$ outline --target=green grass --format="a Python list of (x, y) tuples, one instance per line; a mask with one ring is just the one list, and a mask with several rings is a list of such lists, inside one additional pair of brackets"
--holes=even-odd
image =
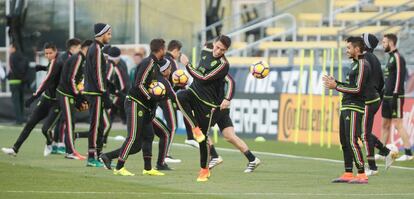
[[(414, 198), (412, 187), (414, 180), (414, 170), (392, 168), (386, 173), (381, 166), (379, 176), (371, 177), (368, 185), (331, 184), (329, 180), (340, 175), (343, 169), (342, 163), (297, 158), (281, 157), (267, 154), (257, 153), (263, 163), (254, 173), (248, 174), (242, 173), (247, 163), (244, 156), (237, 152), (224, 150), (217, 150), (224, 159), (223, 164), (212, 170), (212, 175), (209, 181), (205, 183), (199, 183), (195, 181), (199, 170), (198, 163), (199, 155), (196, 149), (179, 145), (173, 146), (173, 156), (184, 161), (179, 164), (169, 164), (176, 170), (166, 172), (166, 176), (158, 177), (141, 176), (143, 166), (142, 153), (130, 157), (126, 164), (127, 169), (137, 174), (133, 177), (125, 177), (115, 176), (108, 170), (86, 167), (84, 161), (68, 160), (59, 155), (43, 156), (44, 139), (37, 129), (31, 135), (21, 149), (17, 157), (10, 157), (0, 153), (0, 198), (149, 198), (316, 198), (349, 198), (349, 194), (356, 194), (352, 197), (377, 198)], [(341, 152), (338, 146), (334, 146), (330, 149), (320, 147), (270, 141), (259, 143), (250, 140), (246, 140), (251, 149), (255, 151), (341, 160)], [(11, 146), (17, 137), (21, 127), (2, 127), (0, 129), (0, 147)], [(80, 140), (76, 144), (79, 151), (86, 152), (87, 140)], [(109, 146), (105, 150), (113, 149), (120, 146), (122, 142), (110, 141)], [(217, 147), (234, 149), (232, 146), (220, 139)], [(394, 164), (414, 169), (414, 162)], [(175, 143), (183, 143), (184, 136), (176, 136)], [(123, 134), (123, 131), (112, 131), (112, 135)], [(153, 147), (153, 155), (157, 155), (157, 147)]]

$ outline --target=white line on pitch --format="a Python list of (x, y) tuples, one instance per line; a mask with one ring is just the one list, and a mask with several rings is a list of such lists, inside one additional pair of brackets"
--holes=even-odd
[[(343, 163), (343, 161), (342, 160), (338, 160), (323, 158), (318, 158), (305, 156), (291, 155), (287, 154), (283, 154), (267, 152), (253, 151), (255, 153), (260, 155), (264, 155), (276, 157), (280, 157), (287, 158), (305, 160), (310, 160), (326, 162), (339, 163)], [(216, 147), (216, 149), (218, 149), (222, 151), (233, 152), (237, 152), (239, 153), (241, 151), (234, 149), (230, 149), (226, 148)], [(396, 166), (391, 166), (391, 168), (399, 169), (404, 170), (414, 170), (414, 168), (410, 167)], [(18, 128), (20, 129), (22, 127), (0, 125), (0, 128), (9, 128), (13, 129)], [(177, 143), (173, 143), (173, 145), (179, 146), (181, 147), (185, 147), (194, 148), (190, 146), (189, 145)], [(379, 166), (385, 166), (382, 164), (376, 164)], [(35, 128), (35, 130), (40, 130), (36, 128)]]
[[(308, 160), (320, 161), (325, 162), (340, 163), (344, 164), (342, 160), (338, 160), (323, 158), (318, 158), (305, 156), (291, 155), (287, 154), (283, 154), (267, 152), (253, 151), (255, 154), (271, 156), (276, 157), (280, 157), (293, 159)], [(217, 147), (215, 148), (222, 151), (231, 152), (235, 152), (240, 153), (240, 151), (235, 149), (232, 149)], [(414, 168), (410, 167), (396, 166), (391, 166), (391, 168), (393, 168), (405, 170), (414, 170)], [(184, 144), (177, 143), (173, 143), (173, 145), (176, 145), (182, 147), (191, 147), (191, 146)], [(376, 164), (379, 166), (385, 166), (382, 164)]]
[(101, 192), (79, 191), (40, 191), (26, 190), (28, 191), (20, 190), (8, 190), (6, 191), (0, 191), (6, 193), (22, 193), (45, 194), (94, 194), (117, 195), (140, 195), (144, 196), (159, 195), (198, 195), (215, 196), (213, 195), (220, 196), (249, 196), (247, 195), (254, 196), (289, 196), (414, 196), (414, 193), (386, 193), (382, 194), (378, 193), (379, 194), (373, 193), (342, 193), (344, 194), (338, 193), (294, 193), (272, 192), (267, 193), (263, 192), (258, 193), (254, 192), (249, 192), (245, 193), (241, 192), (227, 192), (214, 193), (210, 192), (202, 193), (178, 192), (149, 192), (145, 193), (141, 192)]

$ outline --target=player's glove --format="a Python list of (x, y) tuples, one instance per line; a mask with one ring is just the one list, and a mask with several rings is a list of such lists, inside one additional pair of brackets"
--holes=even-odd
[(41, 71), (47, 71), (47, 67), (42, 65), (37, 65), (36, 64), (35, 69), (36, 72)]

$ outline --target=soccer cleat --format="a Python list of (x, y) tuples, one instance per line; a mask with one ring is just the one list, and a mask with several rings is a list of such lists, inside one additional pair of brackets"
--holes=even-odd
[(164, 176), (165, 174), (161, 172), (158, 172), (160, 171), (153, 169), (149, 170), (145, 170), (145, 168), (142, 173), (143, 175), (158, 176)]
[(365, 170), (365, 174), (368, 176), (374, 176), (378, 175), (379, 171), (377, 170), (373, 170), (366, 168)]
[(199, 175), (197, 179), (197, 182), (203, 182), (208, 181), (208, 179), (210, 176), (210, 172), (208, 168), (201, 168), (200, 172), (199, 170)]
[(66, 156), (64, 157), (68, 159), (81, 160), (86, 160), (86, 157), (79, 154), (80, 153), (75, 152), (73, 153), (64, 155)]
[(103, 164), (106, 169), (111, 170), (112, 170), (111, 161), (112, 160), (108, 158), (105, 154), (101, 154), (99, 157), (99, 159)]
[(63, 146), (59, 146), (57, 149), (57, 154), (66, 154), (66, 148)]
[(87, 165), (85, 166), (90, 167), (99, 167), (97, 168), (102, 167), (104, 166), (104, 164), (97, 160), (93, 158), (89, 158), (87, 161)]
[(114, 175), (127, 176), (134, 176), (136, 175), (132, 173), (125, 169), (125, 167), (124, 167), (119, 170), (114, 169), (113, 172)]
[(223, 160), (221, 156), (218, 156), (218, 158), (212, 158), (209, 163), (209, 169), (211, 169), (220, 164), (224, 161)]
[(377, 160), (385, 160), (385, 156), (379, 154), (375, 154), (374, 159)]
[(200, 143), (205, 140), (205, 136), (199, 127), (196, 127), (192, 129), (193, 136), (195, 140), (199, 143)]
[(58, 154), (58, 146), (56, 144), (52, 144), (52, 150), (51, 154)]
[(413, 156), (406, 155), (402, 155), (402, 156), (396, 159), (395, 161), (408, 161), (413, 160)]
[(398, 152), (396, 152), (390, 151), (388, 155), (385, 158), (385, 169), (388, 170), (392, 164), (396, 159), (398, 156)]
[(7, 154), (8, 155), (14, 156), (14, 158), (17, 154), (13, 148), (2, 148), (3, 153)]
[(52, 152), (52, 145), (45, 145), (44, 152), (44, 154), (42, 155), (46, 156), (50, 155)]
[(356, 176), (347, 183), (351, 184), (368, 184), (368, 178), (366, 174), (364, 173), (359, 173), (361, 174), (357, 174), (357, 176)]
[(165, 164), (157, 164), (156, 167), (157, 170), (174, 170), (168, 166), (168, 165), (164, 163)]
[(188, 139), (190, 140), (186, 139), (184, 143), (195, 148), (199, 148), (199, 143), (193, 139)]
[(254, 171), (260, 164), (261, 162), (259, 158), (258, 160), (257, 156), (254, 161), (250, 162), (247, 164), (247, 168), (244, 171), (244, 173), (250, 173)]
[(179, 159), (175, 159), (171, 156), (166, 156), (165, 160), (163, 160), (167, 163), (181, 163), (181, 160)]
[(332, 180), (332, 183), (347, 183), (353, 179), (354, 177), (352, 172), (345, 172), (343, 175), (337, 178)]

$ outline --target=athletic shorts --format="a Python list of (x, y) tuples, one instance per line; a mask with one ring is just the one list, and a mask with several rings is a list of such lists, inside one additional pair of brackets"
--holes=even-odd
[[(403, 117), (403, 113), (404, 97), (398, 97), (396, 101), (397, 102), (394, 102), (392, 98), (384, 98), (382, 105), (382, 117), (385, 118), (389, 119), (396, 118), (401, 118)], [(393, 103), (396, 103), (395, 106)]]

